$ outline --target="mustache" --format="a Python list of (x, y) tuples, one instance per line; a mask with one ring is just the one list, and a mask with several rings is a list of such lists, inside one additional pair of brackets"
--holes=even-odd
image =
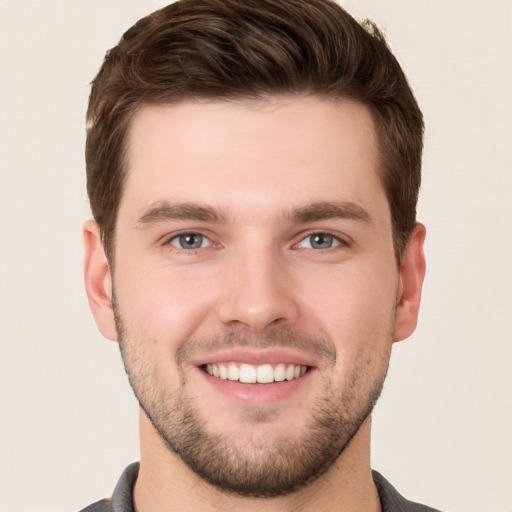
[(281, 328), (261, 333), (251, 333), (232, 330), (219, 334), (206, 337), (202, 336), (193, 336), (176, 351), (176, 361), (179, 366), (201, 354), (238, 347), (248, 347), (262, 349), (273, 348), (298, 349), (307, 353), (311, 353), (334, 366), (336, 362), (336, 351), (334, 345), (325, 338), (304, 335), (293, 331), (287, 328)]

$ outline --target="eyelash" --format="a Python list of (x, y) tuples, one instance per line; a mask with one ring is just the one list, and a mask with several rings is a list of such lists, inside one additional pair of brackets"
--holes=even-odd
[(333, 242), (336, 242), (336, 244), (326, 248), (319, 248), (315, 249), (314, 247), (303, 248), (306, 249), (316, 250), (316, 252), (326, 252), (331, 250), (331, 249), (335, 250), (337, 248), (349, 247), (350, 243), (345, 239), (336, 234), (332, 233), (328, 231), (318, 231), (314, 230), (302, 235), (298, 242), (294, 243), (292, 247), (296, 247), (299, 249), (298, 245), (311, 238), (315, 236), (326, 236), (332, 238)]
[[(341, 247), (349, 247), (350, 243), (345, 239), (328, 231), (312, 231), (305, 234), (302, 234), (299, 240), (292, 245), (292, 248), (300, 250), (310, 249), (316, 252), (326, 252)], [(172, 246), (173, 250), (189, 254), (193, 254), (198, 250), (222, 246), (219, 244), (215, 244), (210, 237), (200, 232), (194, 231), (189, 231), (176, 234), (166, 240), (165, 245)], [(320, 248), (311, 247), (311, 241), (310, 243), (310, 247), (304, 248), (299, 247), (298, 245), (315, 236), (322, 236), (331, 238), (333, 243), (330, 247)], [(200, 247), (187, 248), (181, 247), (172, 243), (173, 241), (177, 241), (182, 237), (186, 237), (188, 236), (197, 236), (202, 238), (201, 245)], [(204, 248), (202, 244), (206, 240), (210, 243)]]
[[(166, 240), (165, 245), (172, 246), (174, 250), (185, 253), (192, 254), (196, 252), (197, 250), (211, 247), (215, 245), (211, 238), (204, 234), (200, 232), (194, 231), (189, 231), (187, 232), (182, 232), (174, 235)], [(172, 242), (176, 240), (178, 241), (181, 237), (186, 237), (189, 236), (197, 236), (202, 238), (202, 241), (206, 240), (210, 243), (207, 247), (187, 248), (181, 247), (173, 244)]]

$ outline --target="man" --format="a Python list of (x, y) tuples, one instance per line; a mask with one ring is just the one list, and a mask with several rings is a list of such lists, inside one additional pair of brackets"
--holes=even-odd
[(85, 511), (214, 511), (234, 507), (238, 510), (376, 511), (381, 510), (433, 510), (403, 499), (383, 477), (370, 469), (370, 417), (386, 376), (392, 344), (409, 336), (415, 329), (425, 268), (423, 249), (425, 228), (414, 219), (420, 179), (423, 118), (398, 63), (373, 24), (360, 25), (335, 3), (328, 0), (181, 0), (139, 21), (108, 54), (92, 88), (88, 114), (87, 159), (88, 191), (95, 220), (85, 224), (85, 281), (90, 304), (101, 333), (119, 343), (126, 371), (140, 406), (141, 461), (125, 470), (111, 500), (102, 500)]

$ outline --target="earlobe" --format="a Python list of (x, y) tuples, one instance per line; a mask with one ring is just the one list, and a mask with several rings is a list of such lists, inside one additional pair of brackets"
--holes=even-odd
[(117, 341), (117, 334), (112, 306), (112, 283), (110, 270), (107, 258), (105, 254), (101, 240), (101, 234), (100, 229), (97, 223), (91, 220), (85, 223), (83, 231), (85, 253), (84, 258), (84, 271), (85, 285), (90, 307), (100, 332), (109, 339)]
[(397, 302), (394, 337), (394, 341), (400, 341), (410, 336), (416, 328), (421, 298), (422, 287), (426, 269), (425, 259), (423, 249), (426, 232), (425, 228), (422, 224), (418, 223), (414, 229), (405, 248), (400, 267), (400, 280), (397, 298)]

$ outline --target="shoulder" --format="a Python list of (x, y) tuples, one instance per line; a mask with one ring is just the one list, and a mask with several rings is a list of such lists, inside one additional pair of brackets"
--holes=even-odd
[(104, 499), (94, 503), (83, 509), (79, 512), (111, 512), (114, 510), (117, 512), (134, 512), (133, 498), (132, 496), (135, 483), (138, 475), (139, 467), (139, 463), (130, 464), (124, 471), (120, 478), (112, 495), (112, 498)]
[(88, 506), (80, 511), (81, 512), (112, 512), (112, 504), (110, 499), (104, 499), (99, 501)]
[(414, 502), (408, 500), (401, 495), (381, 474), (376, 471), (373, 471), (373, 479), (377, 488), (382, 508), (382, 512), (440, 512), (439, 510)]

